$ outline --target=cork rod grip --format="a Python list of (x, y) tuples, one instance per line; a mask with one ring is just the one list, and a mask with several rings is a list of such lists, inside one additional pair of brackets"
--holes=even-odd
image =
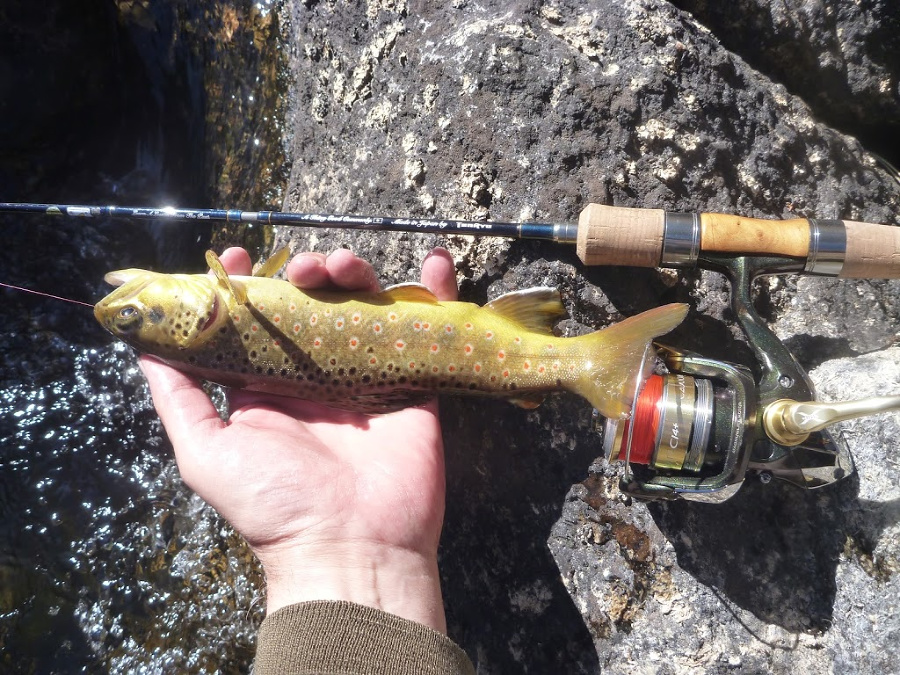
[(809, 252), (810, 236), (810, 227), (807, 219), (769, 220), (750, 218), (727, 214), (704, 213), (700, 215), (701, 231), (701, 247), (704, 252), (729, 253), (748, 255), (767, 255), (806, 258)]
[(883, 278), (887, 279), (900, 278), (900, 227), (844, 220), (847, 242), (845, 262), (839, 278)]
[(590, 204), (580, 213), (577, 240), (577, 254), (586, 265), (612, 265), (654, 267), (659, 265), (662, 251), (664, 231), (664, 211), (657, 209), (641, 209)]

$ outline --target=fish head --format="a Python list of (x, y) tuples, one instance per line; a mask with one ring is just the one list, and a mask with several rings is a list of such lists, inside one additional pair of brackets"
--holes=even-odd
[(161, 356), (173, 355), (201, 344), (211, 337), (227, 315), (225, 307), (220, 311), (221, 301), (214, 278), (204, 275), (163, 274), (137, 269), (111, 271), (104, 280), (119, 287), (95, 305), (94, 314), (100, 324), (118, 338), (140, 351)]

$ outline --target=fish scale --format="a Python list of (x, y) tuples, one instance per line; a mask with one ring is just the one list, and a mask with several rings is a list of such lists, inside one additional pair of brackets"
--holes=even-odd
[(483, 307), (463, 302), (441, 302), (421, 284), (403, 284), (378, 293), (303, 291), (282, 280), (264, 277), (228, 276), (212, 262), (216, 275), (169, 275), (137, 270), (115, 271), (106, 278), (122, 285), (94, 307), (97, 318), (107, 329), (142, 352), (153, 354), (187, 373), (229, 386), (312, 400), (338, 408), (377, 414), (424, 402), (437, 392), (505, 397), (524, 407), (534, 407), (549, 391), (568, 390), (581, 394), (605, 415), (618, 417), (627, 413), (649, 340), (677, 326), (686, 313), (683, 304), (661, 307), (592, 334), (571, 338), (554, 337), (550, 328), (564, 312), (557, 291), (545, 287), (506, 294)]

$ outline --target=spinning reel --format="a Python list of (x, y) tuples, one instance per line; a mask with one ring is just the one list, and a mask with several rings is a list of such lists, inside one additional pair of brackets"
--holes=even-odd
[(701, 266), (723, 272), (731, 283), (731, 306), (760, 366), (758, 381), (747, 367), (661, 346), (657, 350), (668, 372), (649, 376), (636, 397), (629, 419), (605, 421), (603, 445), (607, 462), (624, 461), (626, 469), (619, 486), (624, 493), (643, 500), (680, 499), (720, 503), (736, 493), (747, 476), (755, 474), (765, 484), (775, 478), (811, 489), (834, 483), (854, 471), (853, 461), (843, 437), (824, 428), (835, 422), (900, 407), (900, 397), (884, 397), (855, 402), (829, 404), (816, 402), (813, 386), (795, 358), (754, 311), (750, 296), (751, 281), (757, 276), (798, 271), (796, 261), (783, 258), (715, 255), (707, 254), (699, 258)]

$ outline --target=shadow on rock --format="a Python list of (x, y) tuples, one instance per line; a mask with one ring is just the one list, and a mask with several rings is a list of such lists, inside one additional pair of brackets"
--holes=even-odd
[[(465, 648), (480, 672), (590, 673), (599, 670), (596, 651), (584, 622), (560, 578), (560, 572), (547, 546), (547, 538), (560, 514), (561, 497), (581, 478), (592, 461), (595, 449), (588, 440), (560, 429), (589, 429), (589, 412), (572, 396), (553, 397), (536, 411), (526, 412), (501, 401), (441, 399), (448, 481), (447, 508), (440, 560), (449, 634)], [(584, 420), (561, 419), (575, 414), (584, 415)]]
[(651, 505), (650, 509), (660, 529), (673, 545), (682, 568), (738, 606), (751, 612), (761, 620), (794, 631), (827, 630), (831, 623), (836, 591), (836, 569), (847, 540), (846, 534), (858, 491), (858, 478), (854, 476), (830, 488), (808, 491), (778, 482), (767, 485), (749, 480), (736, 496), (722, 504), (711, 505), (682, 502)]

